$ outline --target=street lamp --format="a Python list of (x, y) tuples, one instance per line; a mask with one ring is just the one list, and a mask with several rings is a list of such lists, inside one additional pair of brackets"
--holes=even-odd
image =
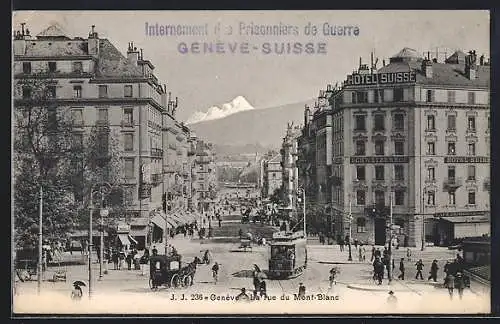
[[(108, 209), (104, 207), (104, 204), (101, 204), (102, 207), (100, 211), (101, 221), (101, 225), (100, 246), (100, 262), (99, 277), (101, 280), (103, 276), (104, 250), (104, 218), (108, 216), (110, 214), (109, 213)], [(104, 199), (104, 197), (102, 197), (102, 202)]]
[(349, 228), (348, 245), (348, 249), (349, 253), (348, 257), (348, 261), (353, 261), (352, 256), (351, 242), (352, 230), (352, 208), (351, 195), (349, 195)]
[(306, 198), (305, 194), (306, 194), (305, 188), (300, 188), (296, 191), (298, 195), (302, 194), (303, 210), (303, 225), (304, 237), (308, 238), (307, 237), (306, 228)]

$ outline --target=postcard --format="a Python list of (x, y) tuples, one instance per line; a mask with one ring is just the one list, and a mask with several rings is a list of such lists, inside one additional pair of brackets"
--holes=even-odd
[(489, 11), (386, 11), (382, 10), (350, 11), (18, 11), (13, 13), (12, 38), (12, 282), (13, 314), (124, 314), (175, 315), (248, 314), (486, 314), (490, 312), (491, 261), (490, 204), (490, 20)]

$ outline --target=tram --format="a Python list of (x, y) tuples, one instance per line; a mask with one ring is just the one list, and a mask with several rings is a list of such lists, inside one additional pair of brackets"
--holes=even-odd
[(303, 273), (307, 266), (307, 240), (303, 231), (295, 232), (282, 232), (274, 232), (272, 242), (269, 244), (271, 249), (269, 263), (269, 270), (268, 277), (272, 279), (288, 279), (298, 277)]

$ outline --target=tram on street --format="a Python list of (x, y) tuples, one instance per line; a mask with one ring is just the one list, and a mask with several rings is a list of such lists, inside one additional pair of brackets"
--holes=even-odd
[(282, 232), (284, 231), (274, 233), (272, 241), (270, 244), (270, 253), (268, 277), (272, 279), (287, 279), (294, 278), (301, 275), (305, 270), (307, 266), (307, 240), (303, 231), (295, 232)]

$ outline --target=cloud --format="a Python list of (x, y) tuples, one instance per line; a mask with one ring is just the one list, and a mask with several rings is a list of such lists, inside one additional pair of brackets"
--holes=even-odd
[(216, 106), (212, 106), (205, 112), (197, 111), (190, 116), (186, 122), (186, 124), (193, 124), (206, 121), (224, 118), (231, 115), (239, 112), (256, 109), (242, 96), (238, 96), (230, 102), (223, 104), (220, 108)]

